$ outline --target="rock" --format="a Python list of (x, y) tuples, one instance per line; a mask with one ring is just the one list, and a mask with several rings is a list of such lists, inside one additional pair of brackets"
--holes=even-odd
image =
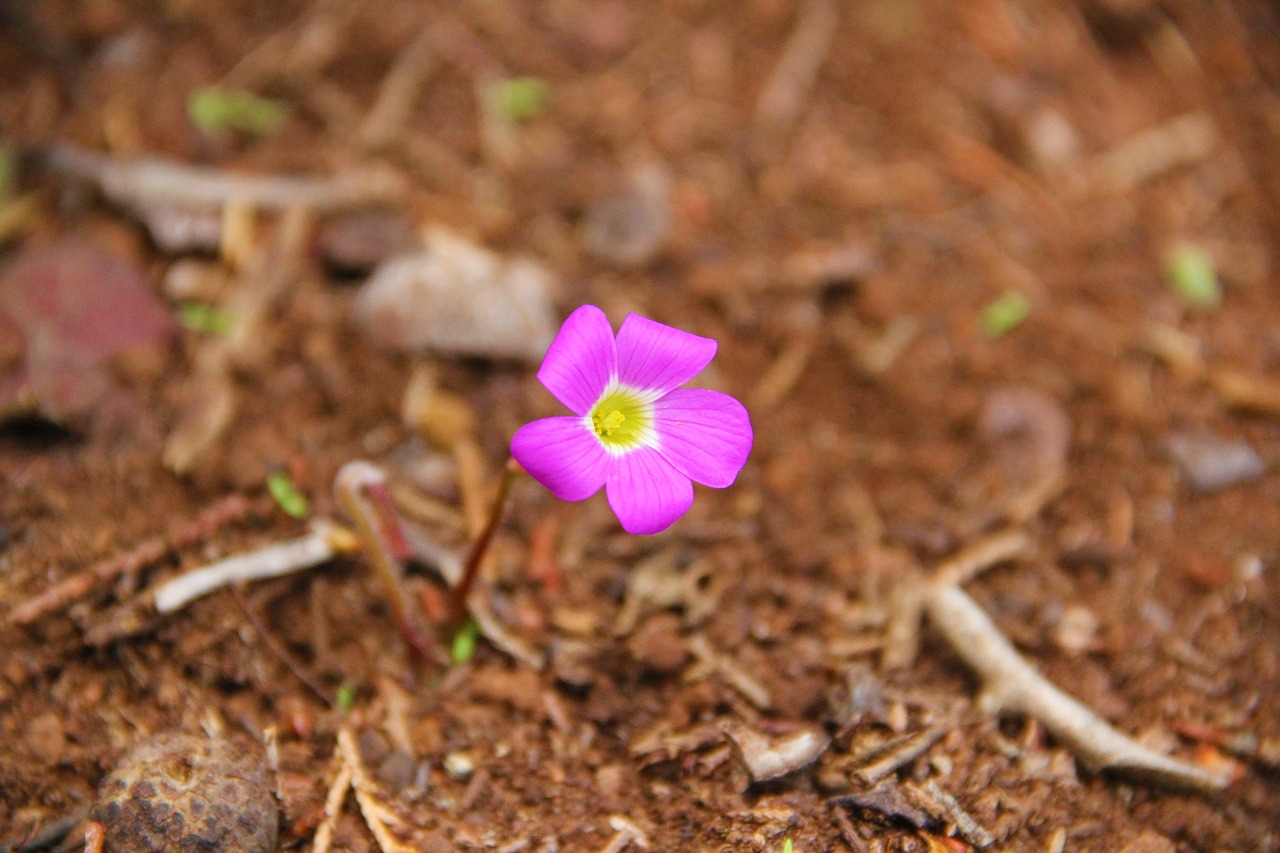
[(427, 250), (396, 256), (380, 265), (358, 293), (354, 308), (357, 323), (370, 339), (383, 346), (404, 350), (423, 350), (458, 356), (538, 362), (543, 357), (557, 329), (549, 298), (552, 276), (543, 266), (529, 259), (506, 259), (438, 227), (427, 233)]
[(278, 809), (261, 751), (233, 741), (169, 732), (152, 738), (132, 749), (102, 783), (90, 817), (105, 826), (105, 853), (141, 853), (145, 851), (172, 851), (178, 853), (215, 850), (240, 851), (244, 853), (272, 853), (277, 849)]
[(1202, 433), (1182, 433), (1169, 438), (1166, 443), (1167, 450), (1176, 463), (1188, 487), (1196, 493), (1208, 493), (1257, 479), (1266, 468), (1266, 464), (1247, 442)]

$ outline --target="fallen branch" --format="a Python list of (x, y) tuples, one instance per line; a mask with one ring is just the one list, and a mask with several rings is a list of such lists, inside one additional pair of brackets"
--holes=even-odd
[(45, 160), (53, 171), (94, 184), (108, 200), (138, 212), (167, 207), (190, 209), (218, 210), (233, 202), (252, 208), (281, 211), (297, 207), (316, 214), (398, 200), (403, 194), (404, 185), (400, 177), (385, 170), (358, 169), (332, 176), (243, 175), (156, 158), (122, 161), (99, 153), (64, 144), (52, 147)]
[(255, 511), (256, 505), (241, 495), (230, 495), (211, 505), (193, 519), (179, 527), (170, 536), (160, 536), (145, 540), (127, 553), (97, 563), (49, 588), (39, 595), (21, 604), (10, 613), (10, 621), (17, 626), (26, 625), (87, 595), (96, 587), (133, 573), (164, 558), (169, 553), (184, 549), (205, 539), (220, 529), (243, 520)]
[(961, 658), (977, 673), (982, 682), (979, 706), (988, 713), (1022, 713), (1034, 718), (1067, 746), (1088, 769), (1095, 771), (1110, 771), (1174, 787), (1208, 792), (1222, 789), (1230, 782), (1226, 777), (1152, 751), (1117, 730), (1085, 706), (1049, 682), (1019, 654), (975, 601), (953, 583), (930, 583), (925, 596), (925, 609), (933, 624)]

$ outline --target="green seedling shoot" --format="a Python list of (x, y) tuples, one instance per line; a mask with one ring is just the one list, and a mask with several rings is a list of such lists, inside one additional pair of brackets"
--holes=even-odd
[(235, 320), (234, 315), (224, 309), (203, 302), (183, 302), (178, 309), (178, 318), (181, 324), (188, 329), (199, 334), (219, 336), (228, 334), (234, 326)]
[(267, 487), (271, 496), (285, 513), (296, 519), (305, 519), (309, 513), (309, 503), (306, 497), (297, 489), (286, 472), (278, 471), (271, 474), (267, 481)]
[(994, 339), (1004, 336), (1015, 329), (1026, 319), (1030, 308), (1028, 300), (1022, 293), (1015, 291), (1008, 291), (987, 305), (982, 314), (981, 323), (984, 334), (989, 338)]
[(1209, 310), (1217, 307), (1222, 302), (1222, 292), (1213, 258), (1207, 250), (1192, 244), (1181, 244), (1171, 249), (1166, 258), (1166, 278), (1185, 306), (1192, 309)]
[(550, 91), (548, 84), (541, 78), (534, 76), (523, 76), (498, 81), (492, 84), (489, 93), (492, 108), (499, 114), (513, 121), (526, 121), (543, 115), (549, 109)]
[(221, 89), (217, 87), (205, 87), (190, 93), (187, 105), (188, 116), (194, 125), (206, 134), (215, 135), (229, 131), (237, 131), (252, 135), (262, 136), (274, 133), (281, 127), (287, 115), (287, 104), (281, 101), (263, 98), (246, 91)]

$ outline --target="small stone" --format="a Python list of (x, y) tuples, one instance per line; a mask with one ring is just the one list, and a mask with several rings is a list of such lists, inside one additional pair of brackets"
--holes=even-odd
[(1232, 440), (1209, 434), (1197, 433), (1182, 433), (1169, 438), (1166, 444), (1167, 450), (1177, 464), (1188, 487), (1196, 493), (1210, 493), (1230, 486), (1255, 480), (1266, 470), (1266, 464), (1251, 446), (1242, 440)]
[(134, 853), (138, 851), (173, 851), (179, 853), (216, 850), (239, 851), (243, 853), (272, 853), (277, 849), (278, 809), (261, 751), (238, 742), (182, 733), (167, 733), (151, 738), (129, 752), (99, 787), (98, 800), (90, 816), (106, 828), (105, 853)]
[(447, 753), (443, 760), (443, 768), (452, 779), (459, 781), (465, 781), (471, 777), (475, 770), (475, 761), (469, 753), (461, 751)]
[(1065, 608), (1054, 630), (1054, 639), (1058, 647), (1069, 653), (1076, 654), (1096, 649), (1099, 643), (1098, 638), (1099, 620), (1090, 609), (1081, 605), (1073, 605)]
[(506, 259), (441, 228), (427, 232), (427, 250), (395, 256), (381, 264), (360, 290), (353, 308), (358, 324), (373, 342), (395, 349), (436, 352), (455, 356), (540, 361), (554, 337), (556, 325), (548, 294), (553, 280), (548, 269), (529, 259)]

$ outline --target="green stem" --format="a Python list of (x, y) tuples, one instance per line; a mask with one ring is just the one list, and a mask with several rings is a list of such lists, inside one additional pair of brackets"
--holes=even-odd
[(449, 622), (450, 635), (461, 628), (468, 618), (467, 600), (498, 526), (516, 476), (521, 470), (519, 465), (509, 457), (505, 466), (497, 495), (484, 528), (472, 544), (463, 572), (452, 592)]

